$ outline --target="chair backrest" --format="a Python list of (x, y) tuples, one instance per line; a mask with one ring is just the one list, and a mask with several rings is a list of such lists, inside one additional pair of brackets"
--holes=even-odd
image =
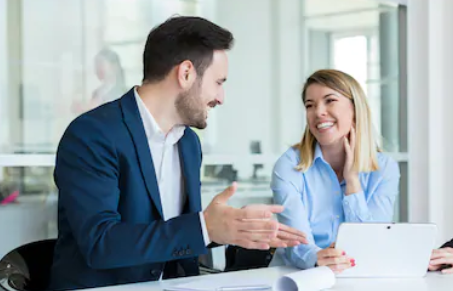
[(231, 245), (227, 247), (225, 255), (226, 261), (225, 272), (234, 271), (238, 271), (268, 267), (274, 255), (275, 249), (265, 250), (259, 250), (245, 249), (241, 247)]
[[(2, 264), (6, 272), (7, 281), (9, 286), (17, 290), (24, 291), (38, 291), (46, 290), (49, 284), (50, 272), (53, 260), (54, 249), (56, 241), (55, 239), (49, 239), (26, 244), (15, 249), (6, 255), (0, 262), (0, 270)], [(0, 273), (0, 278), (3, 276)]]

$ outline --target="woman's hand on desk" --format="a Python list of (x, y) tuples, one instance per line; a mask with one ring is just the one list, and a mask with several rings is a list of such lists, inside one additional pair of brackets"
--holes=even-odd
[(347, 256), (344, 251), (330, 247), (317, 252), (317, 266), (326, 266), (330, 268), (333, 272), (338, 274), (347, 269), (355, 266), (355, 260)]
[(430, 271), (436, 271), (440, 270), (444, 274), (453, 274), (453, 248), (446, 247), (448, 248), (444, 248), (433, 250), (430, 262), (429, 267), (428, 267)]

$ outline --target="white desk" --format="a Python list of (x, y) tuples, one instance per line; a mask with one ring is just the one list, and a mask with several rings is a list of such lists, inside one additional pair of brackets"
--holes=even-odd
[[(404, 291), (408, 290), (413, 291), (449, 291), (453, 290), (453, 275), (443, 275), (439, 273), (428, 273), (427, 277), (414, 279), (352, 279), (338, 278), (334, 288), (329, 290), (340, 291)], [(233, 272), (208, 275), (212, 278), (223, 276), (231, 277), (232, 281), (244, 278), (262, 278), (263, 282), (270, 284), (285, 274), (298, 270), (286, 267), (273, 267), (271, 268), (258, 269), (247, 271)], [(131, 284), (100, 288), (88, 289), (91, 291), (95, 290), (104, 291), (162, 291), (165, 286), (170, 286), (203, 278), (204, 276), (194, 277), (143, 283)]]

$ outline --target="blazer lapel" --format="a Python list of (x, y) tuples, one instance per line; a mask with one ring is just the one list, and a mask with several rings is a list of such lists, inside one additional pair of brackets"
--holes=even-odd
[(184, 179), (184, 190), (186, 194), (187, 199), (185, 212), (189, 212), (192, 213), (202, 211), (201, 207), (200, 172), (200, 160), (201, 158), (195, 137), (189, 136), (196, 134), (187, 129), (186, 129), (184, 134), (178, 143), (180, 158), (182, 166), (182, 172)]
[(145, 131), (142, 119), (141, 119), (137, 104), (135, 99), (134, 88), (133, 88), (120, 99), (124, 121), (132, 137), (138, 157), (139, 164), (148, 193), (151, 197), (161, 217), (163, 218), (163, 213), (158, 184), (157, 182), (156, 173)]

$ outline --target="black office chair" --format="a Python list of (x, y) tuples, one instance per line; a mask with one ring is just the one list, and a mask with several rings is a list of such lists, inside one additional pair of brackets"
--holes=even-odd
[(15, 249), (8, 253), (0, 262), (0, 289), (11, 291), (9, 290), (28, 291), (40, 291), (47, 290), (49, 282), (50, 272), (56, 240), (54, 239), (49, 239), (26, 244)]
[(234, 271), (238, 271), (268, 267), (273, 257), (274, 253), (276, 249), (272, 248), (269, 250), (257, 250), (247, 249), (240, 247), (231, 245), (227, 247), (225, 255), (226, 261), (225, 272)]

